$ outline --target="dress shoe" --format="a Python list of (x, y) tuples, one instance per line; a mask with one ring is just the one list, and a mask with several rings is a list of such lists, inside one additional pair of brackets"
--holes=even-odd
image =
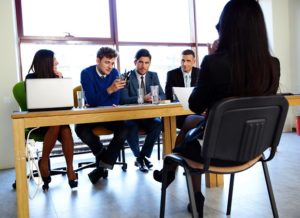
[(146, 157), (143, 157), (143, 160), (147, 168), (150, 169), (154, 166), (153, 165)]
[(88, 174), (88, 176), (92, 184), (96, 184), (101, 177), (106, 178), (107, 178), (108, 174), (108, 171), (103, 168), (99, 167), (100, 168), (97, 168), (92, 171)]
[[(205, 198), (201, 192), (198, 192), (195, 194), (195, 198), (197, 210), (198, 212), (199, 218), (203, 218), (203, 211)], [(187, 208), (188, 212), (192, 213), (192, 210), (190, 202), (187, 206)]]
[[(156, 170), (153, 172), (153, 176), (154, 180), (155, 180), (162, 183), (163, 172), (163, 168), (162, 170)], [(175, 171), (168, 171), (167, 178), (167, 186), (165, 187), (168, 187), (171, 182), (172, 184), (172, 182), (175, 178)]]
[(145, 166), (143, 158), (139, 157), (137, 159), (136, 157), (135, 166), (139, 167), (139, 169), (140, 171), (145, 173), (149, 171), (145, 168)]
[[(41, 174), (42, 179), (43, 183), (44, 183), (42, 187), (43, 191), (48, 191), (49, 187), (49, 183), (51, 182), (51, 177), (50, 175), (46, 176), (44, 176)], [(38, 162), (39, 169), (41, 169), (41, 158)], [(49, 171), (48, 173), (50, 174)], [(41, 170), (40, 171), (41, 173)]]

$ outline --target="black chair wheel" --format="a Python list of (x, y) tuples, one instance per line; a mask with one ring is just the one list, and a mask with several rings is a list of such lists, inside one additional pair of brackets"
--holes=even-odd
[(16, 183), (15, 181), (12, 185), (12, 188), (15, 189), (16, 189)]

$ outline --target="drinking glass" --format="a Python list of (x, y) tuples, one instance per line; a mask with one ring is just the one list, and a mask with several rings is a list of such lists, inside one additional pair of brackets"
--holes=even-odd
[(152, 102), (152, 104), (159, 104), (159, 86), (157, 85), (153, 85), (155, 86), (150, 86), (151, 90)]
[(77, 101), (78, 105), (77, 108), (81, 109), (85, 108), (85, 95), (84, 91), (77, 91), (77, 99), (78, 103)]

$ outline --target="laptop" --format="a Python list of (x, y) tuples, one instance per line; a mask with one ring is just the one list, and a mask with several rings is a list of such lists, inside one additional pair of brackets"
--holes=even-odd
[(61, 110), (70, 109), (74, 106), (73, 93), (73, 86), (71, 78), (44, 78), (40, 79), (26, 79), (26, 97), (27, 107), (28, 111), (35, 111), (56, 110)]

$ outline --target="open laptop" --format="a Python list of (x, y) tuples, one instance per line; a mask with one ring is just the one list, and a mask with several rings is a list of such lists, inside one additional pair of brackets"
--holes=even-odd
[(73, 86), (71, 78), (44, 78), (40, 79), (26, 79), (26, 95), (27, 107), (28, 111), (58, 110), (70, 109), (74, 106), (73, 93)]

